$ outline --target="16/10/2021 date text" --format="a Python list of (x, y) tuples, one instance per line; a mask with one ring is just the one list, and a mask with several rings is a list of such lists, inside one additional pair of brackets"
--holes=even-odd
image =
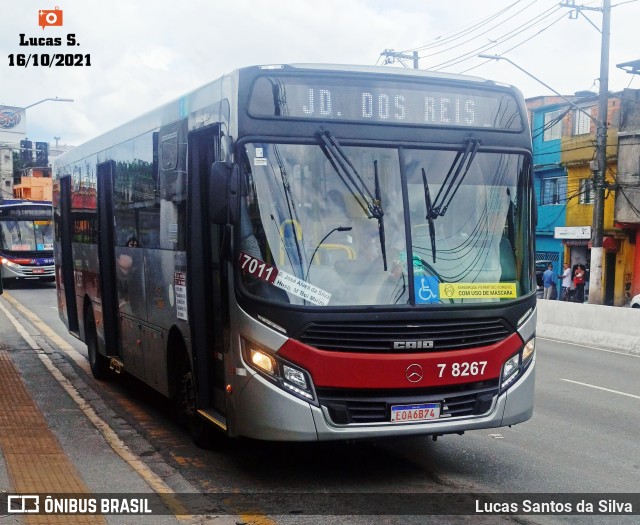
[(9, 61), (9, 66), (28, 67), (58, 67), (91, 66), (91, 58), (90, 54), (61, 54), (63, 53), (49, 54), (43, 53), (39, 54), (12, 54), (8, 55)]

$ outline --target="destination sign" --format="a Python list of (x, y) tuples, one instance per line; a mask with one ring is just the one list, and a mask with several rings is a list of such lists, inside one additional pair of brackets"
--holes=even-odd
[(46, 206), (42, 207), (28, 207), (30, 208), (12, 207), (0, 208), (0, 216), (2, 217), (25, 218), (30, 217), (41, 218), (49, 216), (52, 216), (52, 210), (51, 206)]
[(253, 87), (248, 107), (251, 117), (305, 119), (329, 121), (348, 121), (384, 124), (484, 128), (522, 130), (523, 122), (515, 98), (508, 92), (465, 88), (454, 85), (435, 84), (410, 80), (382, 80), (355, 78), (273, 76), (258, 78)]

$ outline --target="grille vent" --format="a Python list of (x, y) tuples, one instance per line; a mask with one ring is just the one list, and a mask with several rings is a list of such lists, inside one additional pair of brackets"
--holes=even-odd
[(337, 424), (368, 424), (390, 422), (391, 405), (399, 405), (438, 402), (441, 406), (441, 412), (440, 419), (455, 417), (475, 416), (484, 414), (491, 408), (493, 400), (498, 393), (497, 379), (473, 385), (455, 388), (448, 390), (442, 388), (424, 389), (409, 391), (346, 391), (334, 389), (318, 389), (317, 393), (321, 405), (326, 407), (333, 422)]
[[(433, 351), (456, 350), (486, 346), (502, 341), (509, 336), (512, 332), (501, 319), (496, 318), (473, 320), (426, 320), (408, 322), (386, 321), (368, 321), (312, 323), (306, 327), (299, 339), (304, 343), (317, 348), (330, 351), (386, 353), (401, 351), (392, 349), (395, 341), (434, 341)], [(402, 349), (401, 353), (424, 352), (424, 349)]]

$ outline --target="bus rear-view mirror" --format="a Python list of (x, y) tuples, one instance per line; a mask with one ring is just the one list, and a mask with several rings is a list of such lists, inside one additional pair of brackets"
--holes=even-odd
[(217, 161), (212, 164), (208, 190), (210, 216), (213, 224), (236, 224), (239, 192), (239, 171), (237, 165), (219, 161)]

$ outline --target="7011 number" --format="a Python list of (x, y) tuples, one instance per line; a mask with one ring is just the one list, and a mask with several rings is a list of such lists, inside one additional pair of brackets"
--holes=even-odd
[(262, 261), (243, 252), (240, 253), (240, 261), (241, 269), (258, 278), (271, 283), (276, 279), (278, 272), (276, 268)]

